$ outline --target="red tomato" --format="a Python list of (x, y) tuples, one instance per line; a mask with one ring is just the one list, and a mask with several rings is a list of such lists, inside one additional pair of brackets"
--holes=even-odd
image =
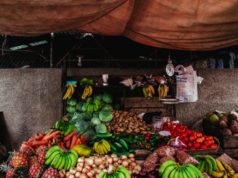
[(209, 147), (212, 149), (215, 149), (219, 146), (217, 144), (213, 144)]
[(196, 141), (196, 142), (201, 143), (204, 141), (204, 137), (199, 137), (201, 138), (197, 138)]
[(193, 147), (194, 146), (197, 150), (198, 149), (200, 148), (200, 144), (198, 143), (194, 143)]
[(190, 142), (187, 144), (188, 148), (190, 148), (194, 145)]
[(187, 130), (187, 135), (191, 135), (192, 133), (192, 131), (191, 130)]
[(201, 145), (201, 147), (199, 148), (203, 149), (207, 149), (207, 146), (205, 145)]
[(196, 139), (192, 134), (189, 138), (190, 141), (194, 141)]
[(200, 132), (197, 132), (196, 135), (198, 138), (202, 137), (204, 135)]
[(215, 138), (212, 136), (208, 136), (207, 139), (212, 140)]

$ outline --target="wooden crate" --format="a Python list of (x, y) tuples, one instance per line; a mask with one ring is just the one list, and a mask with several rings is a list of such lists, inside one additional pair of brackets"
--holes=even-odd
[(149, 98), (139, 97), (130, 97), (126, 98), (121, 98), (121, 102), (123, 105), (125, 110), (139, 112), (137, 113), (148, 112), (161, 112), (162, 114), (162, 116), (166, 116), (173, 117), (174, 115), (174, 109), (173, 105), (169, 105), (163, 104), (160, 102), (158, 97)]

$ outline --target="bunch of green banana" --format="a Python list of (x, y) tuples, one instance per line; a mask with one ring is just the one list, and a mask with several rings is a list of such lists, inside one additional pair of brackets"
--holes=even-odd
[(131, 178), (131, 173), (124, 167), (120, 167), (112, 174), (107, 174), (107, 172), (103, 171), (98, 175), (98, 178)]
[(217, 170), (215, 171), (213, 171), (211, 175), (216, 178), (238, 178), (238, 173), (235, 173), (234, 169), (231, 168), (227, 163), (223, 163), (217, 159), (216, 158)]
[(204, 178), (204, 177), (200, 170), (194, 166), (195, 165), (189, 163), (189, 164), (180, 165), (174, 161), (172, 160), (168, 160), (161, 165), (159, 169), (159, 174), (160, 174), (162, 178), (197, 178)]
[(209, 175), (213, 175), (212, 174), (213, 171), (217, 171), (218, 170), (216, 161), (212, 156), (208, 155), (197, 155), (193, 157), (199, 162), (199, 163), (197, 167), (198, 167), (198, 168), (201, 172), (205, 172), (209, 174)]
[(84, 100), (88, 97), (92, 95), (93, 91), (93, 89), (91, 85), (86, 85), (84, 88), (81, 98), (83, 100)]
[(70, 99), (73, 95), (75, 91), (75, 88), (78, 86), (75, 84), (66, 84), (67, 89), (65, 95), (63, 96), (63, 100)]
[(129, 147), (127, 143), (124, 139), (120, 138), (113, 142), (110, 142), (111, 149), (112, 153), (113, 153), (119, 156), (124, 155), (130, 154), (129, 153)]
[(158, 88), (158, 92), (159, 98), (162, 98), (160, 99), (167, 97), (169, 89), (169, 87), (165, 84), (160, 84)]
[(94, 144), (93, 148), (95, 152), (101, 155), (103, 155), (109, 153), (111, 151), (111, 147), (108, 141), (107, 141), (103, 139), (99, 141), (94, 143)]
[(155, 93), (155, 91), (153, 85), (148, 85), (144, 86), (142, 90), (143, 92), (144, 97), (147, 97), (145, 98), (149, 97), (153, 97)]
[(46, 165), (50, 165), (56, 169), (60, 170), (65, 169), (63, 170), (68, 170), (72, 167), (73, 167), (77, 164), (78, 156), (77, 152), (73, 150), (69, 150), (69, 151), (64, 153), (62, 149), (58, 146), (53, 146), (49, 148), (45, 156), (46, 160), (45, 163)]

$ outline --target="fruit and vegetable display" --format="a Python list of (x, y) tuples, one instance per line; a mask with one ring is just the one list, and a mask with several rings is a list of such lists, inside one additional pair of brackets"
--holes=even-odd
[[(207, 136), (200, 132), (194, 130), (190, 130), (187, 126), (177, 121), (167, 120), (162, 122), (159, 129), (153, 129), (152, 124), (149, 124), (135, 112), (115, 110), (113, 100), (111, 95), (107, 93), (97, 94), (93, 94), (93, 81), (84, 77), (79, 83), (80, 96), (75, 98), (75, 91), (77, 91), (77, 82), (71, 82), (67, 83), (67, 89), (63, 99), (65, 100), (65, 115), (54, 124), (49, 130), (35, 134), (21, 144), (19, 150), (12, 153), (7, 161), (0, 166), (0, 171), (5, 172), (7, 178), (98, 178), (151, 178), (155, 177), (170, 178), (182, 178), (221, 177), (236, 178), (238, 175), (234, 166), (211, 156), (207, 153), (203, 155), (190, 155), (190, 150), (218, 150), (219, 144), (213, 136)], [(211, 115), (212, 120), (217, 120), (218, 123), (226, 121), (227, 127), (225, 128), (230, 128), (233, 134), (236, 125), (234, 117), (224, 114), (216, 117)], [(146, 159), (138, 160), (138, 151), (143, 151), (147, 150)], [(168, 88), (162, 86), (158, 90), (162, 97), (166, 96)], [(150, 91), (147, 97), (153, 96), (154, 92), (151, 86), (147, 86)]]
[(213, 126), (219, 128), (222, 132), (224, 136), (233, 136), (238, 138), (238, 113), (234, 111), (227, 113), (223, 112), (215, 111), (211, 113), (208, 113), (205, 119), (210, 122)]
[(182, 141), (182, 145), (185, 145), (186, 149), (191, 150), (201, 150), (212, 149), (216, 149), (218, 148), (218, 144), (214, 137), (212, 136), (207, 136), (202, 133), (197, 131), (191, 130), (185, 125), (181, 124), (181, 123), (168, 120), (163, 123), (162, 126), (161, 130), (165, 130), (170, 132), (171, 136), (171, 138), (176, 138)]

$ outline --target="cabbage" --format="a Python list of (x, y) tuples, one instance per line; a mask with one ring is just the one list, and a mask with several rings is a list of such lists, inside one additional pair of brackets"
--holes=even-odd
[(95, 117), (94, 116), (91, 120), (91, 123), (95, 125), (97, 125), (101, 124), (101, 122), (99, 118)]
[(103, 122), (108, 122), (112, 120), (113, 116), (112, 112), (108, 110), (103, 110), (99, 112), (99, 119)]
[(90, 129), (88, 129), (84, 134), (83, 132), (83, 136), (87, 137), (90, 141), (91, 140), (95, 138), (96, 138), (96, 134), (94, 130)]
[(81, 102), (76, 105), (76, 110), (81, 112), (82, 110), (83, 103)]
[(112, 103), (112, 97), (111, 96), (107, 94), (103, 94), (102, 97), (102, 99), (105, 103), (110, 104)]
[(100, 124), (95, 127), (96, 131), (96, 133), (107, 133), (107, 129), (105, 124)]
[(74, 98), (70, 99), (67, 100), (67, 105), (74, 106), (77, 104), (77, 100)]
[(90, 126), (89, 122), (87, 122), (83, 120), (77, 120), (77, 123), (76, 121), (75, 125), (77, 132), (79, 132), (81, 134), (85, 133)]

